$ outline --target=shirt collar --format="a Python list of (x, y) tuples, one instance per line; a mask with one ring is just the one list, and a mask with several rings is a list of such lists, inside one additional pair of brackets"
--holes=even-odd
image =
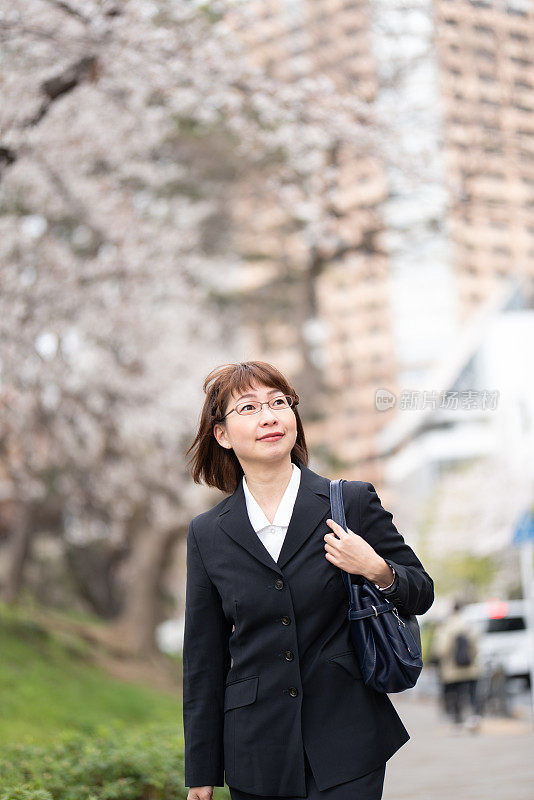
[[(293, 469), (291, 478), (278, 507), (272, 524), (273, 526), (288, 527), (291, 518), (300, 483), (301, 471), (294, 462), (292, 465)], [(271, 525), (263, 511), (249, 490), (246, 481), (244, 474), (242, 480), (246, 503), (247, 510), (253, 529), (257, 532), (262, 529)]]

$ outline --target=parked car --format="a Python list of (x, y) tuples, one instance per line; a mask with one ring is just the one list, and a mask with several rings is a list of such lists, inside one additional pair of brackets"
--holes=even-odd
[(530, 667), (532, 656), (532, 649), (528, 627), (526, 604), (524, 600), (516, 600), (506, 601), (494, 599), (485, 602), (465, 605), (461, 614), (474, 625), (481, 635), (480, 644), (480, 655), (481, 665), (491, 667), (502, 666), (507, 678), (524, 678), (530, 686)]

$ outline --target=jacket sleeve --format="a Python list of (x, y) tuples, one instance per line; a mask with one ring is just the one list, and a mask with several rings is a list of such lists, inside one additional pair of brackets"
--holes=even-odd
[[(369, 542), (376, 552), (395, 568), (397, 578), (391, 589), (382, 592), (402, 613), (422, 615), (430, 608), (434, 600), (434, 586), (433, 581), (414, 552), (406, 543), (394, 524), (392, 513), (384, 509), (373, 485), (364, 481), (361, 486), (359, 504), (359, 527), (353, 529)], [(354, 514), (352, 518), (358, 520), (358, 516)]]
[(187, 538), (187, 563), (185, 617), (183, 649), (183, 718), (185, 749), (185, 783), (186, 787), (209, 786), (224, 786), (223, 732), (225, 680), (230, 664), (228, 641), (231, 628), (224, 615), (220, 596), (206, 572), (194, 533), (191, 520)]

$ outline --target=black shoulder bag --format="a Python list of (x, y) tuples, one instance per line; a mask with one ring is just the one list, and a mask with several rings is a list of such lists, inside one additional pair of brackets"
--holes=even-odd
[[(372, 583), (362, 576), (352, 576), (341, 569), (343, 579), (349, 595), (348, 615), (352, 641), (356, 651), (365, 684), (379, 692), (386, 693), (401, 692), (415, 685), (423, 667), (420, 632), (416, 615), (403, 615)], [(347, 531), (347, 527), (343, 504), (342, 487), (343, 479), (330, 481), (330, 496), (332, 519)]]

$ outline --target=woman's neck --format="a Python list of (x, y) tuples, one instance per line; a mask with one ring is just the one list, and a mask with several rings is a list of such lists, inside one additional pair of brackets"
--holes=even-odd
[(275, 463), (267, 465), (263, 464), (257, 466), (253, 465), (247, 466), (245, 473), (245, 479), (249, 490), (255, 499), (263, 510), (268, 509), (277, 508), (291, 479), (293, 472), (293, 465), (290, 459), (282, 465)]

